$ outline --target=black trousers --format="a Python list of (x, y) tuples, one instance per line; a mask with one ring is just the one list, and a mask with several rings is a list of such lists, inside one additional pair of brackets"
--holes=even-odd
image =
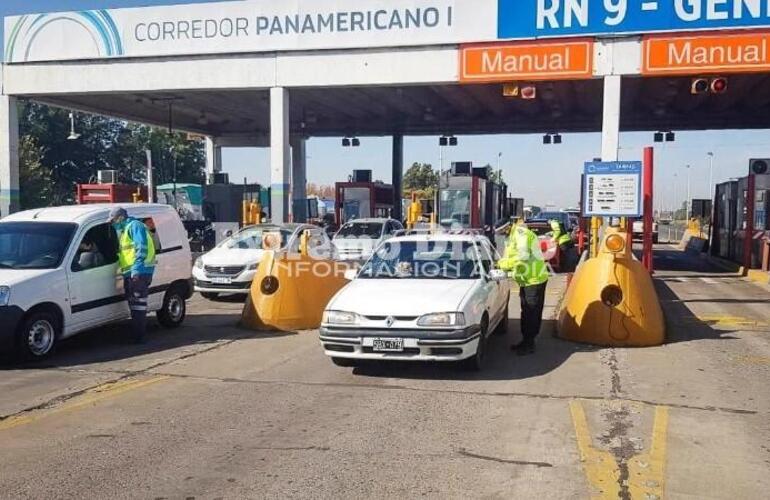
[(559, 246), (562, 254), (561, 272), (573, 272), (577, 266), (579, 258), (577, 254), (577, 250), (573, 242), (565, 243)]
[(127, 276), (124, 277), (124, 288), (131, 314), (133, 335), (137, 341), (141, 341), (145, 339), (146, 330), (149, 288), (152, 281), (152, 275), (141, 275), (133, 279)]
[(521, 310), (521, 331), (523, 338), (524, 344), (533, 344), (536, 336), (538, 335), (541, 327), (547, 282), (539, 285), (529, 286), (520, 288)]

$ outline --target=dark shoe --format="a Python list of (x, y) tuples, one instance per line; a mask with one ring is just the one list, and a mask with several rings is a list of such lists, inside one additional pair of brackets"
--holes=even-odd
[(535, 344), (532, 342), (526, 342), (522, 341), (522, 342), (516, 345), (512, 346), (512, 350), (519, 356), (523, 356), (530, 355), (535, 353)]

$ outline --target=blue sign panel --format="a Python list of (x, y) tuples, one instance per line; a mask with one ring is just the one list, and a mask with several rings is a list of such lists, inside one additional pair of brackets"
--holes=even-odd
[(585, 177), (583, 215), (588, 216), (615, 217), (640, 217), (642, 213), (642, 163), (637, 161), (631, 162), (586, 162), (584, 171)]
[(733, 29), (770, 26), (770, 3), (766, 0), (498, 0), (498, 36), (502, 39), (526, 39), (544, 37), (633, 34), (674, 31)]

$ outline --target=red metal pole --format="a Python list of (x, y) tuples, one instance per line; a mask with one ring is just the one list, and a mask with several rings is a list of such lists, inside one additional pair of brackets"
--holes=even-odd
[(754, 174), (749, 174), (747, 181), (746, 210), (746, 216), (744, 236), (744, 251), (743, 260), (745, 269), (748, 270), (752, 268), (752, 251), (754, 227), (755, 204), (756, 186), (756, 179)]
[(643, 263), (651, 275), (654, 271), (653, 260), (653, 239), (652, 235), (653, 227), (653, 210), (654, 150), (651, 146), (644, 149), (643, 200), (643, 220), (644, 224), (643, 241)]

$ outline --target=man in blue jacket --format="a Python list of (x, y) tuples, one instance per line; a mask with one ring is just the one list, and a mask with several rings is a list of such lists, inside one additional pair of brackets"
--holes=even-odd
[(110, 212), (109, 220), (118, 235), (119, 247), (119, 266), (124, 279), (124, 289), (131, 313), (133, 334), (136, 343), (145, 343), (146, 321), (148, 306), (148, 295), (154, 272), (156, 261), (154, 241), (146, 225), (142, 221), (129, 217), (125, 208), (117, 207)]

